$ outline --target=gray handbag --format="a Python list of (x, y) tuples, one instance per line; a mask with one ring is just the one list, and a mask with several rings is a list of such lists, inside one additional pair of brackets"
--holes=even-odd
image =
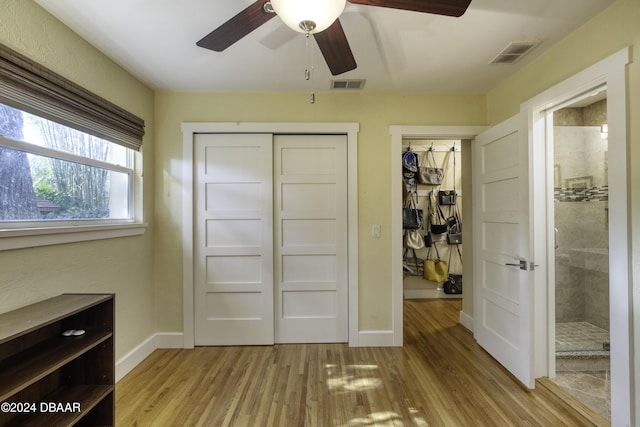
[(462, 244), (462, 233), (448, 233), (447, 236), (447, 243), (450, 245), (457, 245)]
[(420, 167), (418, 173), (418, 183), (426, 185), (440, 185), (442, 181), (444, 176), (444, 172), (442, 168), (426, 167)]
[(462, 225), (460, 216), (456, 205), (453, 210), (453, 216), (448, 218), (447, 222), (449, 225), (449, 229), (447, 235), (447, 243), (450, 245), (457, 245), (462, 244)]
[[(432, 148), (427, 152), (427, 159), (426, 166), (418, 168), (417, 177), (418, 183), (426, 185), (440, 185), (444, 177), (444, 169), (436, 167), (435, 159)], [(431, 155), (431, 159), (433, 166), (429, 166), (429, 154)]]

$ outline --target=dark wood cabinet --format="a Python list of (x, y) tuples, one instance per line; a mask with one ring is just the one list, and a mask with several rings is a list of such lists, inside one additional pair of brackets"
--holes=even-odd
[[(115, 377), (114, 344), (114, 294), (64, 294), (0, 315), (0, 426), (114, 426), (114, 384)], [(65, 331), (85, 331), (80, 335), (65, 336)]]

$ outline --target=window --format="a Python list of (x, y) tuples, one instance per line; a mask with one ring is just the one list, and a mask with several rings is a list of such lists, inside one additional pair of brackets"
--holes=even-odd
[(0, 186), (0, 221), (5, 228), (23, 227), (35, 221), (106, 220), (133, 221), (131, 196), (134, 173), (132, 166), (133, 155), (132, 150), (105, 140), (2, 104), (0, 104)]
[[(144, 131), (144, 121), (0, 44), (0, 250), (5, 249), (73, 241), (141, 234), (144, 230), (140, 229), (141, 209), (135, 203), (140, 199), (141, 181), (135, 172)], [(62, 238), (37, 240), (37, 235), (74, 234)]]

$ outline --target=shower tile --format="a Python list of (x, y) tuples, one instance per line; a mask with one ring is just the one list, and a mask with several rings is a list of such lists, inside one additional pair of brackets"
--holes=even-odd
[(610, 343), (609, 333), (608, 331), (587, 322), (567, 322), (563, 323), (556, 323), (556, 352), (581, 351), (589, 350), (596, 351), (603, 351), (603, 343)]
[(600, 372), (580, 372), (560, 373), (552, 380), (562, 387), (584, 404), (607, 420), (611, 420), (611, 404), (610, 399), (611, 387), (610, 374), (607, 370)]

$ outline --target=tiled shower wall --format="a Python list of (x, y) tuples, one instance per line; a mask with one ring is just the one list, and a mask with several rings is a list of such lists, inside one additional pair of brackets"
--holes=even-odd
[(600, 109), (591, 107), (589, 119), (585, 120), (587, 115), (584, 109), (562, 109), (554, 115), (554, 179), (555, 226), (558, 230), (556, 256), (556, 322), (586, 321), (609, 331), (608, 237), (608, 184), (607, 180), (608, 146), (606, 138), (602, 138), (600, 125), (606, 121), (598, 111), (606, 112), (606, 101), (601, 101)]

